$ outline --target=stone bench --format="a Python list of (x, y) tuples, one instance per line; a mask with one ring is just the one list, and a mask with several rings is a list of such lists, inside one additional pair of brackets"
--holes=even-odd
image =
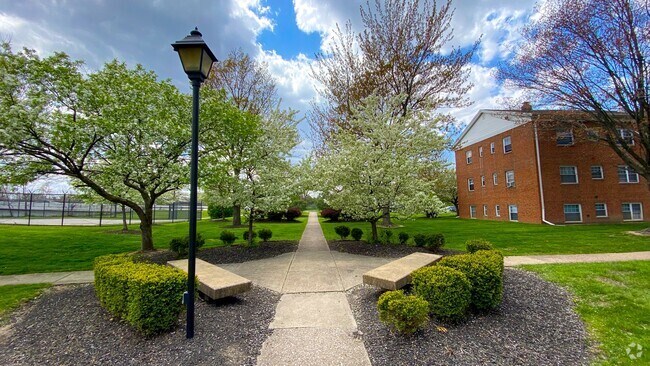
[[(198, 291), (209, 298), (214, 300), (242, 293), (250, 290), (252, 285), (251, 281), (245, 278), (217, 266), (200, 259), (196, 259), (196, 267), (195, 272), (199, 282)], [(187, 272), (188, 270), (188, 259), (182, 260), (167, 261), (169, 265)]]
[(389, 290), (398, 290), (411, 282), (411, 273), (416, 270), (423, 267), (428, 266), (439, 260), (443, 256), (417, 252), (388, 263), (363, 274), (363, 283), (383, 288)]

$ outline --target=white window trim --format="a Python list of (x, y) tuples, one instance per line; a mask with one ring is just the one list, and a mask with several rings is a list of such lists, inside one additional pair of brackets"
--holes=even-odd
[[(622, 221), (643, 221), (643, 204), (640, 202), (623, 202), (622, 205), (629, 205), (630, 207), (630, 211), (632, 218), (630, 219), (625, 219)], [(633, 205), (634, 204), (638, 204), (640, 208), (640, 218), (638, 219), (634, 219), (633, 216), (633, 212), (631, 209), (631, 205)], [(623, 213), (622, 211), (621, 209), (621, 213)]]
[(494, 154), (495, 152), (495, 144), (496, 143), (492, 142), (490, 144), (490, 154)]
[(576, 181), (574, 182), (562, 182), (561, 180), (561, 184), (571, 185), (572, 184), (578, 184), (579, 182), (577, 166), (560, 166), (560, 179), (562, 176), (561, 172), (562, 168), (573, 168), (574, 170)]
[[(640, 179), (639, 178), (639, 174), (628, 166), (624, 165), (619, 165), (618, 168), (623, 168), (625, 168), (626, 172), (626, 181), (622, 182), (620, 180), (620, 176), (618, 173), (618, 169), (617, 170), (617, 175), (619, 178), (619, 184), (638, 184)], [(637, 175), (636, 176), (636, 182), (634, 182), (630, 181), (630, 178), (631, 174)]]
[(485, 205), (484, 203), (483, 208), (483, 213), (484, 217), (488, 217), (488, 205)]
[(485, 177), (483, 174), (481, 177), (481, 186), (484, 187), (486, 186), (486, 182)]
[[(520, 221), (518, 220), (518, 216), (519, 214), (518, 209), (517, 205), (508, 205), (508, 216), (510, 221), (516, 222)], [(512, 207), (513, 207), (517, 208), (517, 220), (513, 220), (512, 217), (513, 210), (512, 212)]]
[(494, 186), (498, 185), (498, 175), (495, 171), (495, 173), (493, 173), (493, 185), (496, 185)]
[[(475, 183), (473, 179), (474, 178), (468, 178), (467, 183), (468, 187), (468, 191), (474, 191), (475, 189)], [(474, 188), (471, 187), (474, 186)], [(471, 180), (471, 185), (470, 183)]]
[[(625, 131), (629, 132), (629, 133), (631, 136), (631, 142), (626, 144), (629, 146), (635, 146), (634, 131), (630, 129), (620, 129), (618, 130), (619, 134), (619, 138), (622, 140), (624, 140), (624, 136), (623, 135)], [(618, 144), (621, 145), (623, 144)]]
[(483, 148), (481, 145), (479, 148), (479, 157), (483, 157)]
[[(564, 131), (557, 131), (556, 134), (556, 145), (559, 146), (573, 146), (575, 143), (575, 141), (572, 128)], [(571, 142), (568, 144), (561, 144), (558, 142), (559, 134), (561, 134), (562, 133), (568, 133), (569, 136), (570, 134)]]
[(608, 214), (608, 210), (607, 205), (606, 203), (598, 202), (594, 205), (594, 207), (595, 209), (595, 205), (601, 204), (604, 205), (605, 215), (603, 216), (599, 216), (596, 209), (596, 213), (595, 217), (598, 218), (605, 218), (609, 217)]
[[(476, 219), (476, 207), (475, 205), (471, 205), (469, 206), (470, 214), (470, 219)], [(473, 213), (474, 215), (471, 214)]]
[(496, 217), (500, 217), (500, 207), (499, 205), (495, 205), (495, 215)]
[(582, 211), (581, 204), (570, 203), (568, 204), (564, 204), (563, 208), (563, 212), (565, 216), (566, 215), (565, 206), (568, 205), (577, 205), (579, 209), (580, 220), (578, 221), (566, 221), (566, 218), (564, 222), (567, 223), (582, 223), (583, 221), (583, 216)]
[(465, 152), (466, 158), (466, 164), (468, 165), (472, 163), (472, 152), (473, 151), (469, 150)]
[[(502, 139), (503, 150), (504, 154), (508, 154), (512, 152), (512, 140), (511, 136), (507, 136)], [(509, 145), (510, 147), (510, 151), (506, 151), (506, 146), (507, 146), (505, 142), (506, 139), (509, 139), (510, 141)]]
[[(515, 187), (515, 183), (516, 181), (514, 175), (514, 170), (509, 170), (505, 172), (505, 183), (507, 188)], [(508, 172), (512, 172), (513, 174), (512, 173), (513, 178), (511, 182), (508, 181)]]
[[(602, 166), (600, 165), (592, 165), (594, 166), (590, 166), (590, 174), (592, 178), (592, 180), (604, 180), (604, 170)], [(594, 178), (591, 169), (594, 167), (598, 167), (600, 170), (600, 178)]]

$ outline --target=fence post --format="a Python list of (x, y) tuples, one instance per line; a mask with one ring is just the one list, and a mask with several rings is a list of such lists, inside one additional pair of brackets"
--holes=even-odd
[(175, 219), (175, 202), (172, 202), (171, 207), (170, 205), (171, 217), (172, 223), (174, 223)]
[(103, 203), (101, 203), (100, 206), (100, 212), (99, 223), (99, 227), (103, 226), (102, 225), (103, 211)]
[(200, 203), (199, 215), (198, 213), (199, 220), (202, 220), (203, 207), (202, 200)]
[(64, 224), (65, 209), (66, 199), (66, 195), (64, 192), (63, 199), (62, 211), (61, 226), (65, 225)]
[(30, 193), (29, 209), (28, 214), (28, 226), (32, 225), (31, 224), (31, 215), (32, 209), (33, 197), (33, 193)]

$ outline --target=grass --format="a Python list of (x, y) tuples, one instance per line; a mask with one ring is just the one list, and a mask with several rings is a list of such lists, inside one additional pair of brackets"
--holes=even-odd
[[(140, 249), (140, 235), (110, 233), (121, 229), (121, 226), (88, 227), (58, 226), (38, 226), (0, 225), (0, 275), (85, 270), (91, 270), (94, 257), (107, 254), (135, 251)], [(205, 248), (223, 245), (218, 237), (223, 230), (233, 231), (237, 236), (236, 244), (244, 244), (242, 233), (248, 229), (244, 227), (232, 228), (230, 222), (204, 220), (197, 222), (197, 230), (206, 240)], [(295, 222), (283, 223), (255, 223), (255, 231), (264, 228), (272, 229), (273, 234), (272, 240), (299, 241), (307, 221), (306, 213)], [(169, 241), (175, 237), (183, 237), (188, 235), (188, 222), (153, 225), (154, 242), (157, 249), (167, 249)], [(137, 225), (131, 225), (129, 229), (138, 230)]]
[[(393, 220), (393, 224), (401, 226), (393, 229), (395, 239), (400, 230), (409, 233), (411, 237), (417, 233), (444, 233), (446, 241), (445, 248), (465, 250), (465, 243), (468, 239), (483, 238), (489, 241), (505, 255), (567, 254), (645, 251), (650, 250), (650, 238), (628, 234), (625, 232), (639, 230), (650, 226), (646, 223), (599, 224), (589, 225), (555, 226), (508, 222), (462, 219), (449, 216), (444, 216), (434, 219), (419, 218), (408, 220)], [(356, 222), (332, 223), (321, 218), (321, 225), (327, 240), (339, 239), (334, 230), (337, 225), (362, 228), (366, 237), (370, 232), (370, 224), (365, 222)]]
[(39, 295), (42, 291), (52, 286), (48, 284), (30, 284), (28, 285), (12, 285), (0, 286), (0, 321), (7, 314), (18, 307), (25, 302)]
[[(523, 266), (526, 270), (537, 272), (544, 278), (567, 288), (575, 296), (576, 310), (587, 324), (591, 336), (599, 345), (600, 353), (595, 365), (633, 365), (650, 364), (650, 290), (650, 261), (637, 261), (633, 262), (566, 264)], [(633, 342), (644, 347), (642, 357), (632, 361), (625, 350)]]

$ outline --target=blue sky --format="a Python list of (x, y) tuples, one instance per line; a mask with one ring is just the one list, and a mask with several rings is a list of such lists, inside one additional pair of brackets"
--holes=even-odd
[[(170, 78), (183, 92), (189, 92), (189, 85), (176, 54), (172, 50), (171, 43), (182, 38), (197, 25), (216, 56), (224, 59), (231, 50), (239, 48), (267, 64), (271, 73), (275, 77), (284, 106), (298, 109), (303, 116), (316, 96), (314, 83), (309, 76), (315, 53), (328, 51), (328, 41), (335, 26), (350, 21), (355, 30), (361, 30), (359, 7), (366, 1), (356, 0), (190, 0), (183, 1), (161, 0), (64, 0), (18, 1), (0, 0), (0, 38), (10, 40), (14, 48), (25, 47), (36, 49), (42, 56), (63, 50), (74, 58), (84, 60), (89, 70), (98, 69), (107, 61), (116, 58), (133, 65), (139, 63), (154, 71), (162, 78)], [(451, 45), (468, 48), (482, 34), (482, 43), (471, 65), (471, 81), (474, 85), (468, 96), (474, 102), (471, 107), (446, 111), (456, 118), (460, 126), (469, 122), (480, 108), (503, 108), (505, 99), (518, 95), (517, 91), (509, 90), (498, 84), (491, 75), (495, 65), (512, 57), (511, 47), (519, 38), (518, 30), (535, 14), (535, 0), (455, 0), (456, 13), (453, 20), (454, 38)], [(294, 154), (298, 157), (310, 150), (309, 127), (306, 121), (300, 125), (303, 141)]]

